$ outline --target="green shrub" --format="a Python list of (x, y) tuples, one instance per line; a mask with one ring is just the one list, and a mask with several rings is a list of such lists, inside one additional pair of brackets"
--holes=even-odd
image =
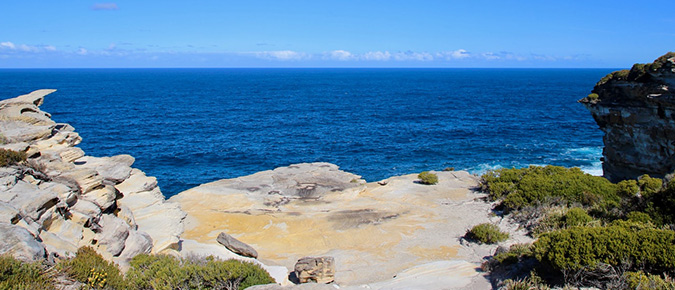
[(58, 264), (58, 268), (74, 279), (96, 289), (128, 289), (123, 276), (118, 267), (113, 263), (107, 261), (93, 249), (89, 247), (83, 247), (78, 249), (75, 257), (71, 259), (62, 261)]
[(593, 270), (598, 264), (605, 264), (617, 267), (624, 267), (629, 264), (654, 273), (671, 272), (675, 269), (675, 232), (668, 230), (653, 229), (644, 224), (616, 221), (610, 226), (604, 227), (575, 227), (543, 234), (534, 244), (534, 251), (536, 258), (540, 261), (550, 265), (555, 269), (562, 271), (586, 269)]
[(424, 171), (419, 174), (418, 177), (420, 179), (420, 183), (429, 185), (433, 185), (438, 183), (438, 178), (436, 174), (428, 172), (429, 171)]
[(508, 265), (517, 263), (523, 259), (529, 257), (533, 256), (532, 248), (532, 244), (515, 244), (510, 246), (508, 251), (497, 254), (492, 258), (501, 265)]
[(548, 200), (557, 199), (565, 203), (569, 206), (578, 203), (588, 206), (595, 206), (605, 209), (618, 206), (620, 199), (617, 193), (617, 186), (604, 178), (587, 174), (577, 168), (567, 168), (556, 166), (530, 166), (529, 168), (519, 169), (501, 169), (488, 172), (481, 177), (481, 188), (487, 192), (492, 200), (502, 199), (502, 205), (507, 212), (544, 202)]
[(629, 179), (631, 180), (624, 180), (617, 183), (617, 193), (619, 196), (626, 197), (630, 197), (634, 196), (638, 193), (639, 193), (640, 188), (638, 185), (636, 180), (635, 180)]
[(593, 219), (584, 209), (580, 208), (573, 208), (568, 210), (566, 214), (563, 216), (563, 220), (565, 227), (583, 226), (592, 221)]
[(0, 289), (4, 290), (7, 289), (27, 290), (40, 289), (55, 289), (52, 278), (46, 274), (44, 266), (43, 266), (38, 263), (24, 263), (8, 255), (2, 255), (0, 258)]
[(648, 198), (652, 196), (661, 190), (663, 184), (661, 179), (657, 178), (653, 178), (646, 174), (644, 174), (638, 178), (637, 184), (640, 189), (640, 193), (644, 198)]
[(483, 223), (475, 226), (466, 232), (465, 238), (482, 243), (487, 244), (492, 244), (500, 242), (505, 240), (509, 238), (509, 234), (500, 231), (496, 225), (487, 223)]
[(651, 223), (653, 222), (650, 216), (646, 213), (637, 211), (629, 212), (626, 216), (627, 220), (631, 222), (646, 223)]
[(627, 283), (627, 289), (644, 290), (675, 290), (675, 281), (672, 279), (666, 276), (666, 279), (665, 279), (658, 275), (653, 275), (648, 273), (640, 272), (626, 272), (623, 277)]
[(675, 224), (675, 180), (671, 180), (668, 184), (665, 189), (651, 195), (649, 197), (645, 211), (650, 215), (655, 224), (660, 225), (671, 225)]
[(181, 260), (171, 256), (161, 255), (147, 255), (143, 254), (132, 258), (131, 267), (127, 274), (127, 280), (131, 288), (137, 289), (243, 289), (254, 285), (274, 283), (275, 282), (264, 269), (252, 263), (235, 260), (229, 260), (223, 261), (210, 257), (203, 260)]
[(588, 101), (594, 102), (599, 100), (599, 95), (595, 93), (592, 93), (587, 96)]
[(25, 161), (27, 157), (25, 152), (18, 152), (10, 150), (0, 149), (0, 167), (3, 167), (15, 164), (21, 162)]
[(500, 283), (503, 285), (498, 289), (509, 290), (546, 290), (551, 289), (543, 280), (542, 278), (537, 275), (533, 270), (528, 277), (521, 279), (508, 279)]

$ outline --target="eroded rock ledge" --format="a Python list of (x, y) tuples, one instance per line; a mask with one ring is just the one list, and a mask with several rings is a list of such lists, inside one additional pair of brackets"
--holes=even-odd
[(27, 153), (27, 161), (23, 164), (0, 168), (0, 253), (9, 253), (24, 260), (54, 259), (71, 256), (82, 246), (90, 246), (109, 260), (113, 260), (124, 266), (130, 258), (141, 253), (178, 253), (185, 214), (177, 204), (166, 202), (154, 177), (148, 177), (142, 171), (132, 168), (134, 158), (128, 155), (99, 158), (88, 156), (77, 146), (82, 140), (71, 125), (55, 123), (49, 114), (39, 109), (44, 97), (56, 90), (40, 90), (8, 100), (0, 101), (0, 131), (3, 140), (0, 148)]
[(658, 178), (675, 171), (675, 97), (672, 92), (675, 85), (675, 53), (672, 52), (660, 57), (650, 64), (636, 64), (629, 70), (624, 70), (611, 73), (598, 82), (590, 95), (580, 101), (590, 112), (604, 134), (603, 169), (605, 177), (613, 181), (636, 178), (644, 173)]

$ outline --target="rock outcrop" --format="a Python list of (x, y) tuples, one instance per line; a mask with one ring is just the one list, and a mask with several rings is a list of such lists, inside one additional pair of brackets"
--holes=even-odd
[(636, 64), (629, 70), (624, 70), (611, 73), (598, 82), (590, 95), (580, 101), (590, 112), (604, 134), (603, 169), (605, 177), (613, 181), (636, 178), (644, 173), (656, 177), (662, 177), (675, 170), (675, 96), (673, 92), (675, 85), (675, 53), (672, 52), (660, 57), (650, 64)]
[(39, 110), (45, 96), (55, 90), (40, 90), (8, 100), (0, 101), (0, 148), (26, 153), (27, 161), (0, 169), (0, 254), (8, 253), (24, 260), (38, 260), (48, 256), (63, 257), (72, 256), (80, 246), (90, 246), (102, 255), (123, 265), (134, 256), (141, 253), (177, 253), (185, 215), (176, 204), (166, 202), (154, 179), (131, 167), (135, 159), (128, 155), (101, 158), (88, 156), (77, 146), (82, 140), (70, 125), (54, 123), (49, 114)]
[(304, 257), (298, 260), (294, 267), (294, 271), (299, 283), (306, 283), (310, 282), (319, 283), (329, 283), (334, 281), (335, 271), (335, 261), (333, 257), (325, 256), (321, 257)]

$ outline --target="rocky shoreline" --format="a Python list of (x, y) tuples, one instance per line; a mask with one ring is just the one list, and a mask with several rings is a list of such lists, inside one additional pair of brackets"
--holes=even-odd
[[(135, 158), (128, 155), (105, 157), (88, 156), (77, 146), (82, 140), (71, 125), (54, 122), (49, 114), (38, 109), (45, 97), (55, 90), (39, 90), (28, 94), (0, 102), (0, 132), (5, 140), (0, 148), (26, 153), (27, 161), (0, 169), (0, 201), (0, 253), (7, 253), (24, 260), (47, 260), (52, 262), (72, 256), (80, 246), (90, 246), (103, 256), (125, 268), (132, 257), (141, 253), (166, 254), (182, 257), (195, 255), (252, 261), (264, 267), (280, 285), (293, 286), (288, 278), (296, 261), (306, 256), (330, 256), (334, 258), (336, 271), (333, 285), (377, 288), (490, 288), (490, 283), (479, 269), (484, 257), (492, 254), (497, 246), (478, 245), (464, 242), (462, 237), (468, 228), (483, 222), (497, 223), (514, 237), (501, 245), (531, 241), (515, 225), (491, 214), (492, 205), (483, 200), (484, 195), (474, 190), (478, 183), (476, 177), (461, 171), (436, 172), (440, 181), (436, 186), (418, 183), (416, 175), (395, 176), (379, 182), (367, 183), (357, 175), (342, 171), (335, 165), (326, 163), (297, 164), (238, 178), (213, 182), (185, 191), (166, 201), (155, 179), (132, 167)], [(222, 244), (223, 233), (250, 246), (256, 254), (244, 254)]]

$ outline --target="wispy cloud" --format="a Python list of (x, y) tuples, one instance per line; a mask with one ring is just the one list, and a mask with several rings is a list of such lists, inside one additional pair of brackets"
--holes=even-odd
[(284, 50), (282, 51), (271, 51), (253, 52), (252, 54), (258, 58), (283, 61), (300, 60), (312, 58), (310, 54), (288, 50)]
[(335, 50), (330, 52), (329, 52), (324, 55), (324, 59), (336, 60), (341, 61), (347, 61), (354, 60), (358, 57), (348, 51), (342, 50)]
[(103, 10), (117, 10), (119, 9), (117, 4), (115, 3), (95, 3), (91, 8), (91, 9), (96, 11)]

